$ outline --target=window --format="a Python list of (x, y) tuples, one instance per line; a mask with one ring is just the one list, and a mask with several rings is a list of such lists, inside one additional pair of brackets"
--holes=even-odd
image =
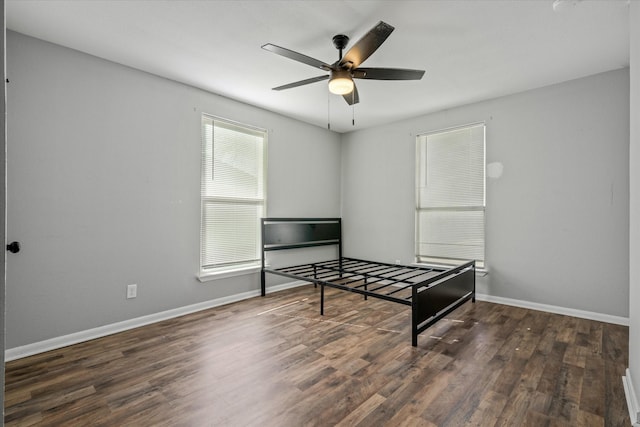
[(201, 252), (200, 277), (210, 274), (241, 270), (260, 265), (260, 219), (265, 211), (266, 196), (265, 183), (266, 146), (267, 136), (265, 131), (203, 114), (202, 121), (202, 140), (201, 217)]
[(452, 264), (462, 260), (476, 260), (478, 267), (484, 267), (485, 183), (485, 124), (474, 124), (467, 126), (417, 136), (416, 189), (416, 262)]

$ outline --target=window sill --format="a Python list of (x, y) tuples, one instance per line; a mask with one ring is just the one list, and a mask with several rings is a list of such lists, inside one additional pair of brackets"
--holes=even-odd
[(253, 274), (257, 273), (261, 271), (261, 266), (252, 266), (248, 267), (242, 267), (233, 269), (213, 271), (201, 271), (197, 277), (200, 282), (207, 282), (215, 280), (244, 275)]
[[(417, 263), (413, 263), (413, 265), (425, 267), (448, 268), (452, 268), (456, 266), (454, 265), (446, 264), (424, 263), (419, 263), (415, 262)], [(476, 276), (483, 277), (488, 275), (489, 274), (489, 270), (485, 267), (476, 267)]]
[(488, 275), (489, 274), (489, 270), (484, 267), (482, 268), (476, 268), (476, 276), (478, 276), (483, 277)]

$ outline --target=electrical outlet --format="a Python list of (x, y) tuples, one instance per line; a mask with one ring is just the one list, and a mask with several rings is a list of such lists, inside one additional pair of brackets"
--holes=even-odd
[(399, 265), (400, 263), (401, 265), (401, 261), (399, 260), (395, 260), (395, 264)]
[(131, 284), (127, 286), (127, 299), (136, 298), (137, 296), (137, 284)]

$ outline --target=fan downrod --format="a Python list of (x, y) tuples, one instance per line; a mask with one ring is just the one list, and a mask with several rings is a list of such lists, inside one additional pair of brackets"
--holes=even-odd
[(340, 34), (333, 36), (333, 43), (335, 47), (335, 48), (339, 50), (339, 62), (342, 58), (343, 49), (347, 46), (347, 45), (349, 41), (349, 37), (345, 35), (341, 34)]

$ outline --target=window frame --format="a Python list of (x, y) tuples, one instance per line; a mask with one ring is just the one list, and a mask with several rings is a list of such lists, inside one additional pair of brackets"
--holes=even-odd
[[(200, 121), (201, 135), (200, 216), (200, 229), (199, 270), (197, 276), (201, 282), (259, 272), (261, 268), (260, 250), (261, 244), (260, 218), (266, 216), (267, 204), (267, 170), (268, 148), (268, 131), (262, 128), (202, 112)], [(216, 123), (219, 123), (242, 130), (246, 130), (248, 134), (262, 134), (262, 170), (261, 177), (262, 197), (235, 197), (227, 195), (219, 195), (213, 196), (205, 194), (205, 179), (207, 179), (207, 145), (212, 145), (207, 141), (206, 126), (209, 122), (212, 127), (212, 136), (215, 131)], [(239, 261), (217, 266), (206, 265), (205, 260), (206, 251), (205, 247), (206, 239), (205, 230), (206, 226), (205, 215), (205, 208), (212, 202), (221, 202), (233, 204), (247, 204), (261, 206), (261, 213), (256, 218), (256, 258), (248, 261)], [(215, 160), (214, 153), (211, 149), (211, 162)]]
[[(415, 263), (421, 265), (454, 266), (468, 259), (433, 255), (420, 254), (420, 234), (421, 230), (420, 223), (420, 212), (423, 211), (459, 212), (464, 211), (478, 211), (482, 212), (482, 248), (483, 260), (476, 260), (476, 265), (480, 271), (486, 271), (487, 267), (486, 256), (486, 207), (487, 191), (486, 160), (486, 133), (487, 129), (486, 122), (482, 121), (417, 133), (415, 139), (415, 175), (414, 190), (415, 188), (414, 239)], [(421, 139), (425, 137), (424, 144), (428, 144), (427, 137), (460, 130), (469, 129), (481, 126), (483, 131), (482, 144), (482, 172), (483, 202), (481, 206), (474, 206), (458, 207), (454, 206), (436, 207), (421, 207), (420, 187), (421, 181), (422, 162), (426, 162), (426, 158), (422, 160), (421, 153)], [(424, 171), (428, 165), (424, 164)]]

